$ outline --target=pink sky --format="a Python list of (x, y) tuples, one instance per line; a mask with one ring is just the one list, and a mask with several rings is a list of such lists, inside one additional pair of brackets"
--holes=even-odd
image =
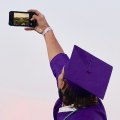
[(43, 102), (36, 100), (31, 100), (23, 98), (19, 98), (21, 99), (15, 97), (11, 97), (7, 99), (9, 100), (8, 101), (4, 101), (0, 102), (0, 120), (53, 120), (52, 115), (52, 108), (54, 106), (49, 103), (44, 102), (42, 101)]

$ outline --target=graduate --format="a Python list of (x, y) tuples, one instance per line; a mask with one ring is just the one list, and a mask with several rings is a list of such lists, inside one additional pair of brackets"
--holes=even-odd
[(54, 120), (107, 120), (107, 116), (103, 105), (101, 101), (104, 97), (106, 92), (107, 87), (109, 82), (113, 67), (107, 63), (100, 59), (83, 49), (76, 45), (74, 45), (70, 59), (67, 55), (63, 50), (56, 38), (51, 27), (50, 26), (47, 22), (43, 14), (36, 10), (31, 9), (29, 12), (34, 12), (37, 14), (33, 16), (31, 20), (36, 20), (38, 25), (34, 28), (25, 28), (26, 31), (34, 30), (43, 35), (46, 44), (50, 66), (57, 83), (59, 97), (55, 104), (53, 112), (53, 116)]

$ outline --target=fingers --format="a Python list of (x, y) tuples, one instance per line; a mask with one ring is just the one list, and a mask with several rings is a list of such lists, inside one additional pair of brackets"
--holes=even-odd
[(24, 30), (29, 31), (34, 30), (34, 28), (28, 27), (29, 28), (24, 28)]
[(37, 10), (33, 9), (29, 9), (28, 12), (33, 12), (37, 15), (33, 15), (32, 19), (30, 20), (38, 20), (38, 16), (42, 18), (44, 18), (44, 15)]
[(36, 20), (37, 21), (38, 20), (38, 16), (37, 15), (33, 15), (31, 19), (31, 21)]

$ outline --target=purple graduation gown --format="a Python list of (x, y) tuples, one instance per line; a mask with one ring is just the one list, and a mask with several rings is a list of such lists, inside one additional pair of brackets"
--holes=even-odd
[[(103, 105), (100, 99), (99, 98), (99, 102), (98, 105), (96, 105), (88, 107), (81, 109), (79, 109), (68, 117), (66, 120), (107, 120), (106, 113)], [(55, 104), (53, 112), (54, 120), (65, 120), (63, 119), (71, 113), (72, 112), (62, 112), (58, 113), (60, 106), (61, 108), (62, 103), (60, 99), (58, 99)]]
[[(106, 113), (103, 105), (100, 99), (99, 98), (99, 102), (98, 105), (96, 105), (84, 108), (85, 109), (79, 109), (74, 113), (67, 118), (66, 120), (107, 120)], [(54, 75), (56, 78), (57, 80), (59, 75), (60, 74), (62, 69), (65, 64), (66, 63), (70, 60), (69, 59), (67, 55), (63, 53), (61, 53), (57, 55), (51, 60), (50, 65)], [(53, 113), (54, 120), (65, 120), (63, 119), (71, 113), (72, 112), (64, 112), (58, 113), (60, 106), (61, 108), (62, 103), (60, 99), (58, 99), (55, 104), (54, 108)]]

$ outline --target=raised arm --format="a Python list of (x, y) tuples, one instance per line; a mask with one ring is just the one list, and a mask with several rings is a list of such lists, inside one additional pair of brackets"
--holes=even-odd
[(58, 42), (53, 32), (54, 31), (51, 31), (47, 32), (44, 36), (47, 48), (49, 60), (51, 61), (57, 54), (62, 53), (63, 53), (63, 49), (62, 48)]
[[(53, 32), (53, 30), (49, 30), (49, 31), (45, 33), (44, 37), (47, 48), (48, 56), (50, 62), (56, 55), (60, 53), (64, 53), (64, 52), (62, 48), (58, 42)], [(39, 11), (31, 9), (31, 10), (28, 11), (30, 12), (34, 12), (37, 14), (33, 16), (32, 19), (32, 20), (36, 20), (38, 25), (34, 28), (25, 28), (25, 30), (34, 30), (41, 34), (42, 34), (45, 29), (49, 27), (50, 27), (45, 18), (44, 15), (42, 15)]]

